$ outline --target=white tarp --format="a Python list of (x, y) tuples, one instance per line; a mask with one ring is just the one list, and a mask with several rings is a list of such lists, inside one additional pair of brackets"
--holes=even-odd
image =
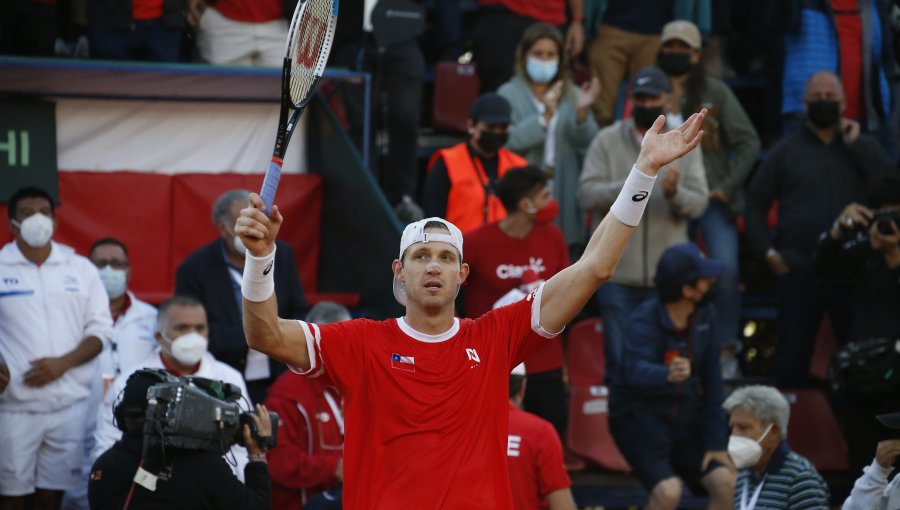
[[(120, 171), (158, 172), (166, 174), (208, 172), (263, 173), (271, 160), (279, 112), (278, 104), (248, 103), (220, 103), (108, 100), (58, 99), (56, 109), (58, 164), (59, 170)], [(284, 172), (305, 172), (305, 122), (301, 121), (295, 131), (284, 161)]]

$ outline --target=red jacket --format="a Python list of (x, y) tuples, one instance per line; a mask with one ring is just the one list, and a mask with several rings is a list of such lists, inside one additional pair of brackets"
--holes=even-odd
[[(277, 445), (267, 456), (272, 483), (272, 509), (302, 508), (309, 498), (338, 483), (335, 474), (343, 452), (342, 421), (340, 408), (341, 398), (337, 390), (320, 380), (307, 378), (289, 371), (282, 374), (270, 388), (265, 404), (269, 410), (277, 412), (280, 418)], [(326, 392), (332, 397), (330, 404)]]

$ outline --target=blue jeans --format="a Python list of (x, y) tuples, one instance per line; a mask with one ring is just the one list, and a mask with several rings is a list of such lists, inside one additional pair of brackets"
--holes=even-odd
[(727, 266), (726, 272), (717, 278), (713, 302), (716, 308), (718, 329), (722, 334), (723, 346), (739, 340), (739, 320), (741, 308), (741, 299), (738, 266), (738, 236), (736, 226), (727, 205), (711, 200), (705, 213), (691, 224), (690, 232), (695, 233), (698, 227), (710, 258), (721, 262)]
[(633, 311), (646, 300), (656, 296), (656, 289), (652, 287), (647, 288), (630, 286), (613, 283), (606, 283), (601, 286), (596, 295), (603, 321), (604, 333), (604, 351), (606, 359), (606, 385), (611, 385), (616, 379), (626, 339), (628, 321)]

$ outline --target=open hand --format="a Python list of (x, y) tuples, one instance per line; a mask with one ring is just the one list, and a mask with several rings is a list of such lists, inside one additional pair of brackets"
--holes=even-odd
[(598, 77), (592, 77), (590, 81), (582, 84), (577, 93), (576, 102), (576, 106), (577, 110), (583, 110), (590, 107), (594, 102), (601, 89), (600, 83)]
[(662, 133), (660, 131), (666, 123), (666, 117), (661, 114), (646, 133), (641, 144), (641, 150), (635, 165), (641, 172), (654, 177), (661, 167), (683, 156), (698, 146), (703, 135), (701, 127), (708, 110), (704, 107), (700, 112), (693, 114), (678, 128)]
[(242, 210), (234, 228), (235, 234), (239, 235), (243, 243), (254, 257), (261, 257), (270, 254), (283, 219), (277, 206), (273, 204), (270, 216), (266, 216), (264, 203), (257, 193), (251, 193), (249, 197), (250, 203), (248, 207)]
[(25, 373), (23, 378), (26, 385), (33, 387), (41, 387), (59, 378), (70, 368), (65, 360), (59, 357), (49, 357), (47, 358), (42, 358), (31, 361), (32, 368)]

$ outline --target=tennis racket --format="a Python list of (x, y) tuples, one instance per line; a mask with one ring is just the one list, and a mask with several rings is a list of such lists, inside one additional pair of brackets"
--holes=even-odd
[(260, 195), (265, 205), (266, 215), (270, 213), (280, 178), (283, 161), (289, 141), (301, 115), (314, 93), (326, 66), (336, 26), (339, 0), (300, 0), (293, 15), (288, 34), (282, 76), (281, 108), (273, 156), (265, 175)]

